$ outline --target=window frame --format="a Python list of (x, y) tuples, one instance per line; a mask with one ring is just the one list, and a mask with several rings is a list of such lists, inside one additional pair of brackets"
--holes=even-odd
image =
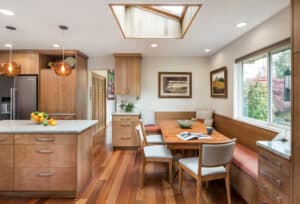
[[(236, 61), (237, 76), (237, 80), (236, 84), (238, 85), (236, 91), (237, 97), (235, 97), (236, 103), (235, 103), (237, 107), (233, 109), (237, 112), (234, 114), (236, 119), (258, 126), (268, 129), (276, 131), (289, 130), (291, 129), (291, 124), (282, 124), (273, 122), (273, 112), (272, 110), (273, 106), (272, 73), (272, 55), (278, 53), (291, 49), (290, 42), (284, 44), (281, 42), (276, 46), (268, 47), (268, 49), (258, 51), (250, 54), (237, 60)], [(243, 83), (244, 85), (243, 76), (243, 64), (248, 61), (261, 58), (262, 57), (267, 57), (267, 67), (268, 89), (268, 117), (267, 121), (263, 121), (249, 117), (243, 116)], [(291, 68), (292, 70), (292, 63)]]

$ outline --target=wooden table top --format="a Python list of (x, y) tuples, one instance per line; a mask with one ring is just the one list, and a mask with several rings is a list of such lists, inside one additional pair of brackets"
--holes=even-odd
[(229, 141), (230, 139), (215, 130), (214, 129), (213, 133), (209, 139), (194, 139), (186, 141), (182, 140), (176, 135), (183, 132), (194, 132), (206, 134), (206, 126), (202, 123), (199, 121), (194, 121), (191, 129), (183, 129), (178, 125), (176, 120), (166, 120), (160, 122), (159, 125), (161, 129), (163, 138), (164, 138), (164, 142), (167, 144), (190, 145), (188, 144), (194, 145), (204, 143), (221, 143)]

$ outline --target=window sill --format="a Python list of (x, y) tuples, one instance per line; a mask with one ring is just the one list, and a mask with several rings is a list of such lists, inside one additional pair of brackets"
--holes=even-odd
[(262, 128), (269, 130), (274, 131), (278, 133), (284, 132), (286, 131), (290, 131), (290, 127), (287, 126), (275, 125), (268, 123), (261, 122), (254, 120), (246, 118), (236, 117), (235, 119), (242, 122)]

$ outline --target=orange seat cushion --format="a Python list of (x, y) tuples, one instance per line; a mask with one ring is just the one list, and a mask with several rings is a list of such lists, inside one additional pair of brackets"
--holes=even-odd
[(160, 129), (159, 125), (154, 124), (152, 125), (145, 125), (145, 130), (147, 134), (161, 134), (161, 127)]
[(244, 146), (237, 144), (236, 143), (233, 155), (233, 159), (232, 161), (235, 165), (252, 178), (256, 181), (257, 181), (258, 175), (258, 154), (252, 150), (249, 149)]

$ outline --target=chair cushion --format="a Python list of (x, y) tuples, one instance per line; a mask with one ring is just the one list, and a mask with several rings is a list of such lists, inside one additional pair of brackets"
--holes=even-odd
[(146, 146), (143, 148), (145, 157), (148, 158), (172, 158), (172, 154), (171, 152), (166, 146), (162, 145), (153, 145), (149, 146)]
[(150, 143), (164, 143), (162, 136), (157, 134), (152, 134), (154, 135), (150, 134), (152, 135), (147, 135), (146, 138), (147, 142)]
[[(187, 158), (179, 159), (179, 163), (190, 170), (195, 174), (197, 175), (198, 173), (198, 162), (199, 158), (197, 157), (190, 157), (192, 158)], [(225, 173), (226, 171), (226, 170), (223, 166), (219, 166), (217, 167), (202, 167), (201, 171), (202, 175), (202, 176), (206, 176), (218, 174)]]
[(161, 132), (161, 127), (160, 129), (159, 125), (153, 124), (149, 125), (145, 125), (145, 130), (147, 134), (160, 134)]
[(233, 161), (232, 159), (233, 164), (234, 164), (248, 175), (256, 181), (257, 181), (258, 175), (258, 154), (252, 150), (249, 149), (244, 146), (241, 145), (236, 143), (233, 155)]

